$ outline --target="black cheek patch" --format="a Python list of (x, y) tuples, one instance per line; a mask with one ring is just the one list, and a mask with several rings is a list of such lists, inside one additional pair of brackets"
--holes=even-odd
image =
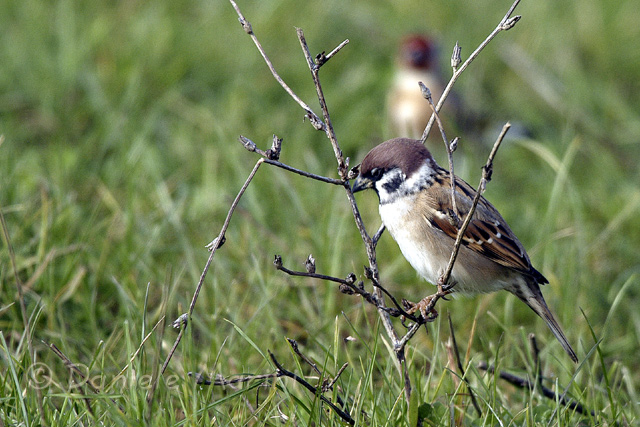
[(404, 180), (403, 179), (399, 174), (392, 179), (382, 184), (382, 186), (388, 193), (392, 193), (399, 189), (399, 188), (402, 184)]

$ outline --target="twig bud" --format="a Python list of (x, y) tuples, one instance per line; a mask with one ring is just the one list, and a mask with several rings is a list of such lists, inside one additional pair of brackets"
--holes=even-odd
[(367, 279), (372, 280), (373, 278), (373, 271), (370, 267), (366, 266), (364, 266), (364, 275)]
[(241, 17), (242, 18), (238, 18), (239, 21), (243, 28), (243, 29), (247, 34), (252, 35), (253, 33), (251, 24), (245, 19)]
[(458, 42), (456, 40), (456, 43), (453, 49), (453, 51), (451, 59), (451, 65), (454, 71), (457, 70), (458, 67), (461, 63), (461, 48)]
[(347, 177), (348, 180), (356, 179), (359, 174), (360, 165), (358, 164), (349, 170)]
[(210, 252), (214, 249), (218, 249), (222, 247), (226, 241), (226, 237), (224, 234), (221, 239), (217, 237), (211, 242), (205, 246)]
[(431, 100), (432, 97), (430, 89), (422, 82), (421, 81), (418, 83), (423, 97), (428, 100)]
[(324, 128), (324, 123), (318, 118), (310, 113), (308, 113), (304, 116), (309, 119), (311, 123), (315, 130), (323, 130)]
[(188, 322), (188, 317), (189, 317), (188, 313), (184, 313), (175, 320), (172, 324), (173, 328), (179, 329), (183, 326), (186, 326)]
[(353, 285), (356, 281), (357, 278), (355, 274), (353, 273), (349, 273), (349, 274), (345, 279), (345, 280), (348, 284)]
[(322, 66), (326, 61), (327, 60), (326, 53), (327, 52), (323, 51), (322, 52), (316, 55), (315, 58), (315, 62), (317, 66)]
[(255, 152), (257, 147), (255, 143), (242, 135), (239, 135), (239, 140), (247, 150), (251, 152)]
[(275, 160), (275, 161), (279, 160), (281, 149), (282, 142), (282, 138), (280, 138), (276, 135), (274, 133), (273, 138), (273, 140), (271, 148), (266, 151), (266, 157), (271, 160)]
[(506, 31), (514, 27), (517, 22), (521, 19), (521, 15), (515, 15), (517, 16), (512, 17), (507, 20), (501, 25), (501, 29), (505, 31)]
[(280, 255), (275, 255), (274, 260), (274, 266), (279, 270), (281, 269), (283, 265), (282, 258)]
[(316, 272), (316, 269), (315, 258), (310, 254), (304, 263), (306, 270), (308, 273), (312, 274)]
[(340, 284), (339, 287), (339, 291), (344, 294), (349, 295), (354, 295), (355, 293), (355, 291), (349, 286), (345, 284)]
[(451, 142), (449, 148), (449, 149), (452, 154), (456, 150), (458, 145), (459, 137), (455, 137)]

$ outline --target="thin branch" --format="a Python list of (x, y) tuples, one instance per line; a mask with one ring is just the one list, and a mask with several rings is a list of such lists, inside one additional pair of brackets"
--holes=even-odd
[(284, 81), (279, 75), (275, 69), (272, 63), (266, 54), (261, 44), (253, 31), (251, 24), (246, 19), (235, 2), (234, 0), (229, 0), (238, 15), (238, 19), (244, 30), (252, 39), (257, 48), (275, 79), (283, 88), (301, 107), (305, 111), (307, 116), (316, 130), (326, 130), (326, 125), (319, 116), (315, 114), (311, 108), (300, 98), (293, 91)]
[(455, 181), (454, 166), (452, 154), (457, 143), (458, 138), (455, 138), (453, 143), (449, 145), (443, 125), (432, 99), (430, 90), (425, 86), (423, 82), (418, 82), (423, 96), (428, 102), (433, 112), (444, 143), (448, 158), (451, 188), (451, 196), (452, 208), (449, 214), (455, 225), (459, 223), (458, 213), (455, 195)]
[[(460, 67), (453, 67), (453, 74), (449, 82), (445, 88), (437, 104), (436, 109), (439, 113), (453, 86), (463, 72), (470, 64), (491, 41), (499, 33), (510, 29), (520, 20), (521, 16), (518, 15), (510, 17), (521, 0), (515, 0), (508, 11), (497, 26)], [(424, 143), (426, 140), (435, 121), (435, 114), (432, 114), (420, 140)], [(457, 42), (456, 44), (457, 49), (459, 49)]]
[[(595, 413), (586, 409), (580, 402), (567, 398), (565, 394), (561, 395), (539, 383), (538, 385), (542, 394), (546, 398), (554, 400), (558, 399), (559, 403), (582, 414), (589, 414), (595, 417)], [(519, 388), (525, 388), (532, 391), (536, 388), (536, 384), (526, 379), (501, 370), (499, 373), (500, 378)], [(484, 370), (495, 375), (495, 369), (493, 365), (488, 366), (486, 362), (481, 362), (477, 365), (479, 369)]]
[(290, 338), (286, 338), (292, 349), (296, 355), (297, 355), (315, 371), (318, 375), (322, 375), (321, 371), (319, 369), (316, 364), (300, 351), (298, 344), (295, 340)]
[(196, 384), (203, 385), (224, 386), (247, 382), (254, 380), (277, 378), (283, 375), (277, 372), (269, 374), (251, 375), (238, 377), (231, 379), (227, 379), (220, 375), (216, 376), (215, 380), (208, 379), (203, 375), (199, 373), (188, 372), (188, 376), (192, 377), (196, 380)]
[[(325, 126), (325, 132), (330, 141), (333, 148), (336, 159), (338, 163), (338, 171), (339, 175), (343, 180), (346, 179), (348, 172), (348, 165), (345, 161), (337, 140), (330, 117), (328, 109), (318, 74), (321, 66), (326, 60), (321, 62), (315, 63), (312, 59), (302, 28), (297, 28), (296, 31), (304, 54), (311, 72), (318, 98), (323, 114)], [(340, 50), (337, 47), (334, 51)], [(342, 45), (347, 44), (343, 41)]]
[(290, 377), (303, 386), (325, 403), (346, 422), (351, 425), (355, 425), (355, 420), (351, 416), (351, 415), (335, 405), (333, 402), (320, 393), (318, 389), (310, 384), (305, 380), (297, 375), (285, 369), (277, 360), (273, 354), (269, 352), (270, 357), (277, 369), (278, 375), (283, 376)]
[(506, 134), (510, 127), (510, 123), (506, 123), (503, 127), (489, 155), (486, 163), (482, 170), (482, 176), (471, 207), (465, 218), (463, 223), (458, 232), (452, 253), (446, 271), (438, 280), (438, 286), (447, 287), (448, 291), (454, 284), (447, 286), (460, 248), (463, 237), (470, 223), (479, 201), (486, 188), (486, 184), (491, 178), (494, 158)]
[[(338, 283), (340, 284), (340, 292), (348, 295), (358, 294), (369, 303), (384, 311), (389, 315), (394, 317), (405, 316), (409, 318), (413, 321), (419, 321), (419, 319), (406, 312), (392, 295), (374, 279), (369, 276), (367, 278), (371, 279), (375, 288), (380, 290), (392, 299), (397, 308), (390, 308), (380, 302), (380, 298), (376, 294), (367, 292), (364, 288), (362, 280), (356, 284), (356, 277), (354, 273), (350, 273), (345, 279), (319, 274), (314, 271), (297, 271), (291, 270), (283, 266), (283, 262), (280, 255), (275, 255), (274, 260), (274, 265), (276, 269), (282, 271), (287, 274), (292, 276), (313, 278)], [(366, 270), (370, 272), (370, 268)]]
[(211, 252), (201, 275), (197, 286), (192, 298), (188, 313), (183, 314), (174, 324), (174, 328), (177, 322), (183, 325), (174, 343), (163, 364), (161, 371), (161, 375), (164, 373), (183, 336), (187, 325), (187, 321), (194, 311), (195, 305), (207, 274), (216, 252), (225, 242), (225, 235), (234, 212), (242, 196), (248, 187), (261, 165), (268, 160), (261, 158), (256, 162), (254, 167), (232, 203), (219, 234), (212, 242), (207, 245)]
[[(279, 160), (269, 153), (274, 151), (274, 148), (266, 151), (261, 150), (252, 140), (244, 136), (240, 135), (239, 140), (248, 151), (257, 153), (264, 157), (264, 162), (308, 178), (335, 185), (343, 186), (348, 185), (348, 181), (326, 177), (301, 170), (278, 161)], [(277, 152), (279, 157), (279, 149)]]
[[(49, 343), (42, 341), (56, 356), (60, 358), (68, 369), (72, 372), (79, 376), (82, 380), (94, 394), (101, 394), (102, 392), (99, 388), (95, 386), (90, 378), (82, 372), (82, 370), (65, 355), (55, 344)], [(109, 398), (114, 405), (123, 413), (125, 412), (124, 408), (119, 404), (113, 398)], [(89, 398), (84, 398), (90, 412), (92, 412)]]
[(344, 47), (349, 43), (349, 39), (346, 39), (341, 43), (328, 54), (326, 55), (325, 56), (323, 52), (316, 58), (319, 66), (323, 65), (336, 54)]

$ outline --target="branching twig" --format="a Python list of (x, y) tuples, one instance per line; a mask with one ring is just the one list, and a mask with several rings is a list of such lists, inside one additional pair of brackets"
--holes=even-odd
[[(280, 146), (275, 144), (277, 139), (274, 135), (274, 147), (266, 151), (258, 150), (254, 143), (242, 136), (241, 140), (247, 149), (257, 152), (263, 156), (257, 163), (231, 206), (224, 224), (217, 238), (208, 245), (211, 252), (198, 284), (186, 317), (192, 314), (199, 292), (216, 251), (224, 242), (224, 236), (231, 217), (242, 195), (262, 163), (268, 163), (303, 176), (336, 185), (342, 185), (345, 189), (348, 201), (352, 209), (354, 220), (363, 240), (369, 261), (370, 277), (374, 285), (374, 294), (366, 300), (375, 304), (388, 336), (393, 341), (397, 362), (405, 380), (405, 396), (408, 403), (411, 391), (404, 352), (404, 346), (417, 330), (422, 322), (415, 322), (401, 340), (397, 334), (390, 320), (391, 309), (387, 308), (384, 302), (384, 293), (389, 294), (380, 285), (375, 248), (384, 228), (380, 228), (372, 240), (367, 232), (348, 181), (355, 177), (354, 170), (348, 171), (348, 159), (344, 158), (335, 134), (318, 74), (320, 67), (345, 46), (348, 40), (344, 41), (327, 55), (322, 52), (313, 59), (301, 29), (296, 30), (306, 60), (312, 76), (323, 115), (324, 121), (315, 114), (307, 104), (303, 102), (279, 76), (254, 33), (251, 25), (243, 15), (234, 0), (230, 1), (238, 16), (244, 30), (251, 37), (274, 77), (287, 92), (303, 109), (316, 129), (324, 130), (333, 148), (338, 165), (339, 180), (323, 177), (293, 168), (278, 161)], [(439, 111), (453, 84), (468, 65), (499, 31), (506, 30), (512, 27), (520, 17), (509, 18), (520, 0), (516, 0), (499, 25), (461, 67), (457, 68), (452, 59), (454, 74), (438, 103), (436, 110)], [(441, 278), (445, 279), (439, 287), (440, 298), (444, 296), (443, 287), (448, 281), (461, 240), (460, 235), (452, 254), (449, 271)], [(351, 289), (363, 296), (367, 295), (362, 286), (354, 286), (355, 276), (350, 282)], [(163, 367), (164, 371), (184, 331), (183, 327)], [(343, 283), (334, 278), (324, 277), (308, 271), (305, 275)], [(483, 180), (488, 180), (489, 172), (492, 156), (484, 170)], [(434, 120), (435, 114), (431, 118), (423, 137), (423, 141)], [(467, 218), (467, 225), (478, 201), (476, 199), (474, 205)], [(392, 299), (402, 313), (402, 308)], [(479, 188), (479, 194), (484, 190)], [(434, 298), (433, 305), (438, 300)]]
[(275, 79), (283, 88), (301, 107), (306, 113), (306, 115), (316, 130), (326, 130), (326, 125), (301, 98), (300, 99), (279, 75), (268, 57), (258, 39), (254, 33), (251, 24), (244, 17), (234, 0), (229, 0), (238, 15), (238, 18), (245, 32), (250, 35), (253, 41)]
[[(261, 157), (256, 163), (254, 167), (232, 203), (222, 227), (217, 237), (207, 246), (210, 250), (210, 254), (199, 280), (192, 298), (188, 313), (183, 314), (178, 320), (178, 325), (184, 324), (175, 340), (173, 345), (164, 362), (161, 370), (161, 374), (157, 380), (158, 382), (160, 377), (165, 371), (183, 336), (187, 325), (187, 321), (192, 314), (205, 278), (217, 250), (224, 244), (226, 231), (229, 225), (234, 212), (242, 196), (260, 167), (267, 160)], [(174, 321), (174, 326), (177, 324)]]
[(351, 425), (355, 425), (355, 420), (351, 416), (351, 415), (338, 407), (330, 400), (320, 393), (318, 389), (310, 384), (305, 380), (297, 375), (285, 369), (277, 360), (273, 354), (269, 352), (270, 357), (277, 369), (278, 376), (285, 376), (293, 379), (300, 384), (325, 403), (346, 422)]
[[(459, 61), (454, 64), (452, 60), (453, 70), (453, 74), (449, 82), (445, 88), (437, 104), (436, 109), (439, 113), (453, 86), (460, 76), (469, 65), (499, 32), (509, 30), (520, 20), (521, 16), (518, 15), (511, 17), (520, 0), (515, 0), (508, 11), (497, 26), (469, 57), (462, 65), (458, 67)], [(435, 120), (435, 114), (432, 114), (421, 138), (422, 142), (426, 141)], [(454, 50), (454, 56), (460, 58), (459, 45), (456, 43)]]
[(340, 292), (351, 295), (355, 294), (359, 295), (369, 303), (384, 311), (393, 317), (404, 316), (418, 323), (419, 319), (406, 312), (392, 295), (374, 279), (368, 276), (371, 270), (366, 267), (365, 275), (373, 281), (375, 289), (378, 289), (388, 296), (393, 301), (396, 308), (391, 308), (381, 303), (377, 295), (367, 292), (362, 281), (356, 282), (356, 277), (354, 273), (350, 273), (345, 279), (319, 274), (314, 271), (297, 271), (291, 270), (283, 266), (281, 255), (275, 255), (274, 260), (274, 266), (279, 270), (291, 276), (306, 277), (339, 283), (340, 285)]
[[(329, 59), (322, 54), (318, 56), (316, 62), (313, 61), (302, 29), (297, 27), (296, 31), (304, 54), (311, 72), (318, 98), (323, 114), (326, 134), (330, 141), (333, 148), (336, 159), (338, 163), (338, 171), (339, 175), (343, 180), (346, 179), (348, 172), (348, 164), (345, 160), (342, 152), (338, 144), (334, 129), (330, 117), (327, 105), (319, 78), (319, 68)], [(349, 40), (345, 40), (342, 44), (337, 47), (332, 53), (339, 51)]]
[(290, 338), (286, 338), (291, 347), (296, 355), (297, 355), (315, 371), (318, 375), (322, 375), (321, 371), (318, 368), (316, 364), (300, 351), (298, 344), (295, 340)]

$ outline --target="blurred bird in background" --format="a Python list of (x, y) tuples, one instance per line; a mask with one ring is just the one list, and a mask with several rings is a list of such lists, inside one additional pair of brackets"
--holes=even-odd
[[(420, 139), (432, 112), (429, 102), (422, 96), (418, 83), (423, 82), (431, 91), (433, 102), (437, 103), (447, 84), (442, 75), (438, 57), (438, 46), (434, 40), (418, 34), (411, 34), (402, 39), (396, 61), (396, 70), (387, 100), (387, 107), (391, 133), (395, 135)], [(441, 118), (445, 126), (445, 130), (452, 125), (451, 121), (455, 119), (456, 102), (450, 95), (441, 111)]]

